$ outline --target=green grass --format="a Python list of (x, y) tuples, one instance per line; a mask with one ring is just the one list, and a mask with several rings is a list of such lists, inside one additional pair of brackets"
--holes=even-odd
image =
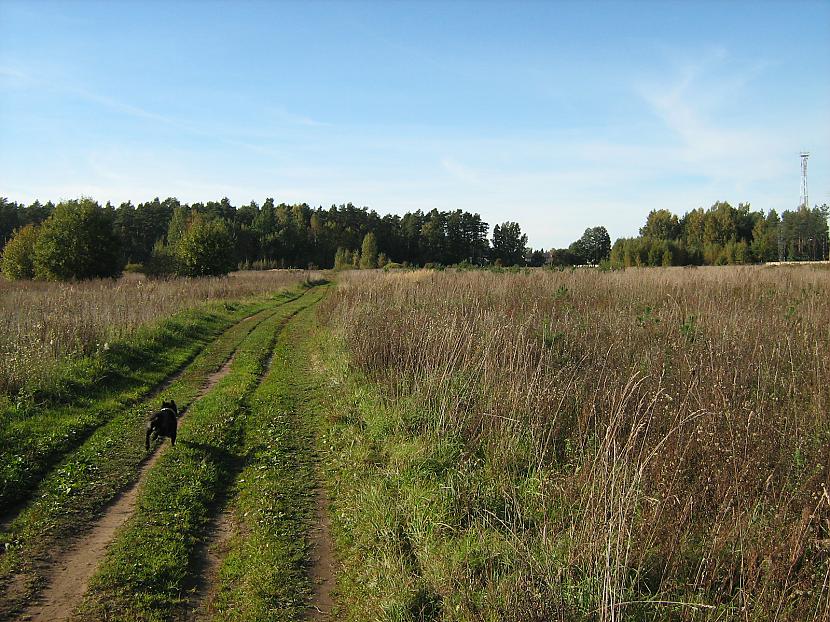
[(246, 463), (236, 482), (232, 505), (236, 532), (229, 544), (229, 550), (220, 568), (220, 585), (211, 607), (217, 620), (238, 621), (293, 621), (303, 619), (308, 606), (310, 589), (306, 562), (309, 548), (307, 529), (312, 518), (316, 477), (315, 470), (313, 415), (322, 397), (321, 386), (310, 373), (309, 366), (312, 350), (309, 336), (315, 324), (315, 311), (309, 308), (293, 320), (282, 333), (276, 347), (269, 372), (252, 396), (244, 428)]
[[(314, 348), (322, 359), (314, 378), (329, 397), (318, 418), (318, 443), (326, 488), (329, 492), (332, 529), (339, 561), (337, 610), (333, 619), (351, 622), (370, 620), (387, 622), (540, 620), (559, 619), (560, 607), (572, 612), (576, 593), (569, 603), (533, 575), (534, 560), (548, 559), (557, 552), (534, 548), (532, 542), (507, 526), (511, 516), (521, 512), (525, 528), (536, 534), (533, 517), (543, 513), (538, 480), (522, 452), (506, 455), (495, 447), (481, 447), (476, 452), (450, 433), (435, 433), (435, 415), (415, 407), (406, 397), (385, 398), (382, 389), (349, 367), (346, 348), (326, 329), (318, 334)], [(513, 497), (513, 505), (504, 502)]]
[(214, 389), (192, 407), (183, 423), (176, 449), (165, 453), (148, 475), (139, 496), (136, 512), (112, 544), (105, 559), (91, 583), (89, 592), (79, 614), (81, 620), (168, 620), (187, 605), (187, 588), (194, 583), (192, 576), (198, 544), (203, 538), (216, 505), (226, 492), (240, 466), (243, 454), (245, 421), (249, 415), (249, 397), (257, 385), (280, 327), (295, 313), (316, 301), (322, 293), (318, 291), (281, 307), (278, 313), (251, 332), (238, 349), (229, 373)]
[[(68, 361), (57, 370), (49, 387), (44, 389), (31, 389), (0, 410), (0, 516), (8, 514), (13, 506), (26, 498), (41, 478), (64, 456), (82, 443), (96, 429), (149, 394), (168, 377), (190, 361), (209, 343), (234, 323), (273, 304), (273, 300), (258, 300), (245, 303), (212, 303), (177, 315), (151, 327), (141, 328), (133, 338), (114, 344), (100, 355)], [(278, 300), (291, 300), (297, 293), (283, 293)]]
[(36, 561), (59, 549), (64, 538), (89, 525), (107, 503), (135, 477), (141, 464), (147, 455), (144, 449), (144, 423), (149, 412), (158, 406), (162, 398), (175, 400), (183, 409), (188, 407), (198, 395), (208, 376), (220, 367), (254, 328), (262, 322), (270, 322), (275, 315), (283, 316), (289, 304), (302, 304), (293, 296), (281, 295), (262, 305), (267, 307), (250, 320), (235, 324), (205, 349), (163, 393), (149, 403), (143, 403), (124, 410), (93, 432), (85, 442), (47, 475), (37, 488), (32, 500), (0, 535), (6, 549), (0, 560), (0, 581), (6, 584), (13, 574), (26, 576), (26, 588), (15, 597), (6, 594), (0, 601), (0, 613), (14, 611), (24, 597), (36, 590), (43, 582), (42, 569)]

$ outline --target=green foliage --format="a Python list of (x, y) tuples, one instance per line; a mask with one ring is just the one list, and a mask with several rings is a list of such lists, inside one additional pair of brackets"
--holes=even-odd
[(546, 256), (543, 250), (534, 250), (530, 255), (529, 259), (528, 264), (533, 267), (540, 267), (544, 265), (546, 261)]
[(195, 214), (191, 219), (189, 225), (174, 248), (174, 254), (176, 258), (176, 269), (179, 274), (185, 276), (225, 275), (232, 270), (234, 266), (231, 234), (229, 229), (223, 221), (218, 219), (206, 220)]
[(825, 205), (811, 209), (803, 207), (796, 211), (785, 211), (781, 218), (774, 209), (766, 215), (751, 211), (749, 204), (740, 203), (736, 209), (726, 202), (716, 202), (708, 210), (698, 209), (690, 211), (680, 219), (666, 210), (651, 211), (637, 238), (617, 240), (611, 254), (612, 265), (616, 267), (674, 265), (727, 265), (780, 260), (814, 260), (827, 258), (829, 246), (827, 219), (830, 209)]
[(372, 269), (378, 267), (378, 258), (377, 241), (373, 231), (366, 234), (363, 240), (360, 259), (360, 269)]
[(579, 259), (579, 263), (584, 263), (597, 264), (601, 261), (608, 258), (611, 248), (610, 238), (606, 228), (601, 226), (586, 229), (582, 237), (571, 245), (569, 251)]
[(122, 269), (118, 239), (113, 231), (112, 213), (103, 209), (94, 201), (86, 199), (68, 201), (58, 204), (51, 216), (43, 223), (35, 246), (34, 267), (36, 278), (54, 281), (118, 276)]
[(354, 257), (352, 252), (347, 249), (342, 248), (338, 248), (334, 260), (334, 269), (338, 271), (350, 269), (354, 268)]
[(519, 224), (515, 222), (505, 222), (500, 225), (496, 225), (493, 232), (491, 258), (494, 262), (498, 262), (504, 266), (523, 265), (526, 253), (527, 239), (527, 235), (522, 234)]
[[(171, 248), (177, 247), (193, 215), (224, 222), (231, 234), (233, 265), (254, 269), (259, 266), (305, 268), (311, 264), (325, 268), (332, 266), (337, 248), (360, 249), (365, 236), (371, 231), (376, 238), (376, 249), (390, 260), (415, 266), (435, 261), (449, 266), (466, 260), (480, 266), (489, 251), (488, 226), (479, 215), (460, 210), (424, 212), (420, 210), (402, 215), (381, 215), (374, 211), (351, 203), (313, 208), (306, 204), (275, 204), (273, 198), (268, 198), (260, 205), (253, 201), (237, 208), (226, 198), (205, 203), (183, 204), (173, 197), (134, 204), (128, 201), (111, 210), (114, 231), (121, 244), (120, 261), (146, 264), (150, 261), (157, 241), (161, 239)], [(35, 202), (27, 207), (0, 197), (0, 248), (16, 229), (26, 224), (43, 222), (55, 206)]]
[(187, 231), (189, 222), (189, 213), (187, 208), (181, 206), (174, 209), (167, 230), (166, 243), (172, 247), (176, 247)]
[(35, 246), (40, 232), (36, 225), (29, 224), (19, 229), (4, 247), (2, 257), (2, 273), (9, 280), (33, 279), (35, 275), (34, 260)]
[[(613, 269), (632, 267), (649, 266), (694, 265), (704, 262), (701, 254), (696, 252), (689, 252), (682, 240), (678, 241), (645, 237), (637, 238), (620, 238), (615, 242), (610, 254), (610, 264)], [(716, 249), (720, 253), (720, 247)]]
[(177, 273), (177, 260), (174, 248), (167, 246), (162, 240), (158, 240), (154, 245), (152, 253), (150, 257), (145, 264), (145, 275), (153, 277), (169, 276)]
[(665, 240), (672, 240), (678, 238), (682, 231), (680, 223), (677, 216), (664, 209), (659, 210), (652, 210), (648, 215), (646, 223), (640, 230), (640, 235), (644, 237), (648, 237)]

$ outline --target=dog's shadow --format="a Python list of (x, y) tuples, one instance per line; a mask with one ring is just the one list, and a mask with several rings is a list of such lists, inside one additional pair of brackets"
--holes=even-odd
[(231, 470), (235, 470), (239, 468), (240, 456), (222, 447), (199, 442), (190, 441), (185, 439), (179, 439), (177, 444), (188, 448), (202, 458), (214, 463), (224, 465)]

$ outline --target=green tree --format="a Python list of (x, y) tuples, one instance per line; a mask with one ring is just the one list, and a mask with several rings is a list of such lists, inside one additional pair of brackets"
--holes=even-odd
[(30, 224), (16, 231), (12, 238), (5, 245), (2, 256), (2, 271), (5, 277), (9, 280), (31, 279), (35, 277), (34, 263), (35, 246), (40, 232), (36, 225)]
[(341, 270), (352, 269), (354, 262), (352, 252), (339, 246), (335, 254), (334, 265), (334, 270)]
[(673, 240), (679, 237), (681, 233), (681, 227), (676, 215), (665, 209), (659, 210), (652, 210), (648, 215), (646, 223), (640, 230), (640, 235), (644, 237), (651, 237), (657, 239)]
[(89, 199), (67, 201), (60, 203), (42, 225), (35, 247), (34, 268), (36, 278), (47, 280), (83, 279), (119, 276), (122, 270), (119, 242), (113, 230), (113, 216), (111, 211), (104, 210), (95, 202)]
[(371, 269), (377, 267), (377, 256), (378, 254), (376, 238), (373, 232), (368, 232), (363, 239), (360, 260), (360, 269)]
[(148, 276), (154, 277), (171, 275), (177, 273), (178, 269), (177, 258), (173, 247), (164, 243), (163, 239), (159, 239), (155, 244), (149, 259), (144, 263), (144, 273)]
[(225, 275), (233, 268), (233, 254), (231, 233), (227, 225), (222, 219), (205, 220), (195, 213), (191, 218), (187, 229), (183, 234), (174, 251), (177, 263), (177, 269), (180, 274), (186, 276)]
[(527, 240), (527, 236), (521, 233), (521, 229), (518, 223), (509, 221), (494, 227), (492, 242), (492, 247), (491, 256), (494, 262), (500, 261), (502, 265), (510, 266), (523, 264), (526, 252)]
[(175, 248), (183, 236), (188, 226), (189, 214), (189, 208), (180, 206), (174, 209), (168, 225), (167, 232), (166, 241), (169, 246)]
[(544, 265), (546, 261), (546, 256), (544, 251), (540, 249), (541, 250), (534, 250), (530, 255), (529, 259), (528, 264), (533, 267), (540, 267)]
[(569, 250), (576, 256), (581, 258), (581, 263), (587, 263), (596, 264), (608, 258), (611, 250), (611, 244), (610, 237), (605, 227), (599, 226), (586, 229), (581, 238), (572, 244)]

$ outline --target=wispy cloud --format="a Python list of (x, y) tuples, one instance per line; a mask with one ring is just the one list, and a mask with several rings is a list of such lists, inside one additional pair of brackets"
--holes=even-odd
[(652, 112), (679, 142), (671, 161), (685, 167), (689, 172), (713, 178), (745, 183), (763, 179), (780, 172), (783, 163), (781, 127), (774, 130), (746, 122), (742, 128), (732, 119), (728, 127), (715, 121), (718, 113), (726, 103), (744, 100), (750, 106), (744, 88), (764, 72), (765, 63), (760, 63), (723, 75), (728, 54), (720, 49), (703, 60), (686, 64), (673, 76), (662, 82), (638, 87), (639, 93)]
[(293, 113), (282, 107), (266, 106), (265, 111), (280, 121), (290, 124), (312, 127), (329, 127), (331, 124), (313, 119), (310, 117)]

